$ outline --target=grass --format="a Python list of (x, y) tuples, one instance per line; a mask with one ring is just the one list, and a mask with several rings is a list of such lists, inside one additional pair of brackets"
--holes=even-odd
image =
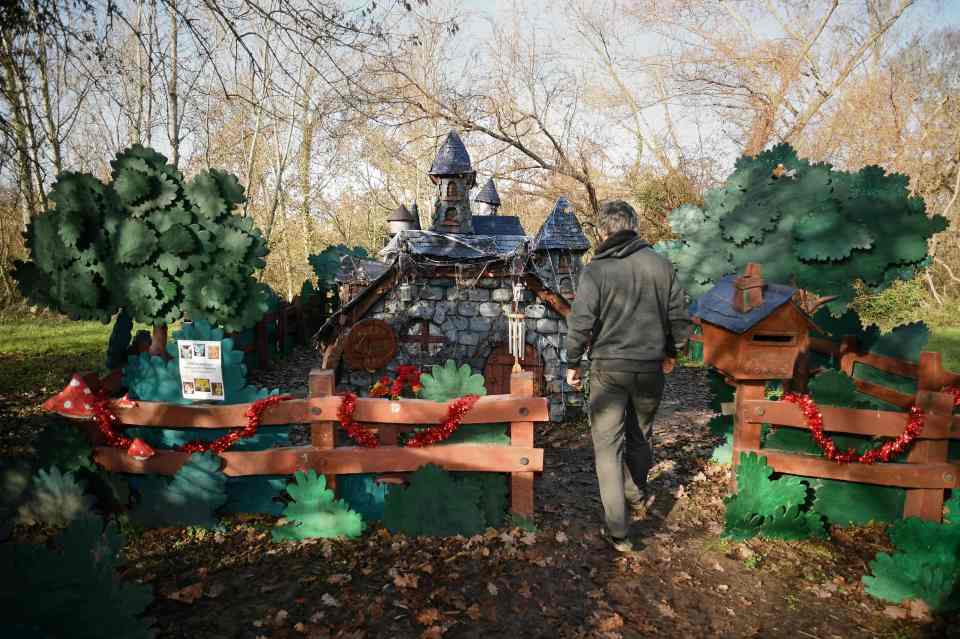
[(97, 322), (79, 322), (61, 318), (39, 317), (26, 318), (4, 319), (0, 324), (0, 395), (5, 397), (51, 393), (62, 389), (73, 372), (103, 369), (111, 327)]
[(960, 327), (942, 327), (931, 329), (931, 336), (926, 348), (932, 351), (941, 351), (943, 362), (944, 367), (953, 372), (960, 372)]

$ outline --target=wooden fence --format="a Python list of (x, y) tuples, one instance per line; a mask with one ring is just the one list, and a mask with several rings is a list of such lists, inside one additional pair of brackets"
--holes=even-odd
[[(960, 416), (953, 416), (953, 396), (940, 390), (960, 383), (960, 375), (944, 370), (939, 353), (923, 352), (917, 364), (875, 354), (857, 352), (856, 339), (846, 338), (838, 346), (826, 340), (812, 340), (812, 349), (839, 357), (842, 370), (850, 375), (858, 362), (886, 372), (917, 380), (917, 392), (913, 396), (865, 381), (855, 380), (860, 391), (898, 406), (905, 407), (915, 404), (926, 413), (925, 425), (918, 439), (911, 445), (905, 463), (859, 464), (839, 464), (820, 457), (761, 449), (762, 424), (800, 428), (808, 428), (799, 406), (781, 401), (764, 400), (764, 382), (742, 382), (737, 385), (733, 445), (733, 463), (737, 463), (742, 452), (756, 452), (766, 457), (770, 466), (777, 472), (813, 477), (906, 488), (907, 492), (903, 515), (939, 521), (942, 516), (945, 489), (960, 489), (960, 461), (948, 461), (950, 440), (960, 440)], [(875, 437), (898, 437), (903, 431), (908, 418), (904, 412), (855, 409), (823, 406), (824, 431)]]
[[(251, 340), (235, 347), (246, 354), (245, 361), (249, 370), (258, 369), (268, 369), (272, 358), (281, 357), (287, 352), (287, 344), (306, 346), (310, 337), (339, 309), (339, 297), (335, 288), (318, 288), (315, 293), (305, 300), (297, 296), (292, 302), (280, 301), (276, 310), (266, 313), (252, 330), (253, 336)], [(228, 335), (238, 345), (242, 334), (233, 333)]]
[[(511, 444), (507, 446), (479, 444), (451, 444), (414, 448), (398, 447), (399, 434), (420, 425), (441, 423), (447, 416), (448, 404), (416, 399), (387, 400), (360, 397), (353, 418), (378, 430), (381, 445), (376, 448), (364, 448), (352, 445), (338, 445), (336, 434), (338, 409), (342, 399), (334, 394), (334, 371), (315, 368), (309, 379), (310, 397), (282, 402), (266, 411), (261, 421), (263, 426), (310, 423), (312, 444), (255, 451), (226, 451), (220, 455), (224, 461), (223, 471), (227, 476), (282, 475), (312, 469), (326, 476), (329, 486), (335, 489), (337, 474), (410, 472), (430, 462), (452, 471), (506, 472), (511, 474), (511, 511), (526, 516), (532, 516), (534, 501), (534, 473), (543, 470), (543, 450), (533, 446), (534, 422), (549, 420), (547, 399), (534, 396), (534, 381), (531, 373), (522, 372), (512, 375), (510, 395), (493, 395), (480, 398), (464, 419), (465, 424), (509, 422)], [(125, 426), (169, 428), (230, 428), (244, 425), (249, 404), (211, 406), (195, 405), (186, 406), (154, 402), (139, 402), (134, 407), (113, 406), (114, 410)], [(102, 445), (97, 432), (91, 428), (95, 460), (108, 470), (127, 473), (173, 475), (185, 462), (190, 454), (169, 450), (157, 450), (154, 456), (144, 461), (137, 461), (123, 450)]]

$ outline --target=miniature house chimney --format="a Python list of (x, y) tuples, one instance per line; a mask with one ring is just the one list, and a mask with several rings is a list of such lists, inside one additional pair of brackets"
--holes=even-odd
[(763, 282), (761, 266), (757, 263), (749, 263), (746, 267), (744, 274), (736, 279), (734, 283), (734, 290), (733, 309), (740, 313), (746, 313), (761, 306), (763, 302)]

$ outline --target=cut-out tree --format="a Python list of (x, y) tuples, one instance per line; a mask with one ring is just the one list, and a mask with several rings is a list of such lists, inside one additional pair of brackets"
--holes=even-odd
[(830, 164), (814, 164), (799, 158), (789, 145), (781, 144), (756, 156), (740, 158), (723, 186), (706, 192), (703, 208), (686, 204), (669, 214), (669, 223), (679, 239), (659, 243), (656, 248), (673, 262), (682, 285), (693, 298), (699, 297), (724, 275), (743, 272), (747, 262), (762, 264), (764, 281), (792, 284), (816, 296), (809, 309), (824, 304), (834, 316), (842, 315), (854, 298), (858, 280), (874, 293), (889, 287), (896, 279), (911, 279), (928, 260), (928, 239), (946, 228), (947, 220), (941, 216), (927, 217), (923, 198), (910, 196), (907, 176), (885, 173), (881, 167), (869, 166), (855, 173), (834, 170)]
[(90, 174), (63, 172), (50, 191), (51, 210), (33, 219), (26, 232), (31, 261), (16, 263), (15, 277), (22, 292), (31, 301), (78, 319), (107, 321), (121, 310), (135, 321), (154, 326), (151, 354), (162, 355), (166, 339), (166, 326), (184, 316), (206, 320), (231, 332), (253, 326), (267, 309), (269, 289), (252, 277), (257, 269), (264, 268), (267, 244), (251, 218), (232, 215), (234, 208), (245, 200), (244, 190), (235, 176), (215, 169), (203, 170), (189, 181), (157, 151), (136, 144), (118, 154), (112, 162), (111, 182), (105, 184)]

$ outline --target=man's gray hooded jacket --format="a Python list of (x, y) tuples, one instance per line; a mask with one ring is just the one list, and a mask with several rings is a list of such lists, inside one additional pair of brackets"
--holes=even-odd
[(674, 269), (669, 261), (656, 253), (634, 231), (619, 231), (599, 245), (593, 259), (582, 271), (568, 326), (566, 345), (568, 366), (577, 367), (589, 344), (592, 366), (599, 370), (633, 372), (657, 371), (666, 357), (673, 357), (685, 347), (690, 329), (684, 293), (676, 279)]

